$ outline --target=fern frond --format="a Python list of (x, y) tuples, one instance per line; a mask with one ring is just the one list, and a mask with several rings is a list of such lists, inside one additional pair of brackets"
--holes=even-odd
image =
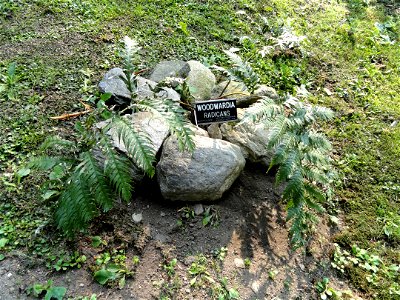
[(325, 135), (310, 130), (308, 133), (309, 143), (312, 147), (325, 150), (326, 151), (330, 151), (332, 148), (331, 144)]
[(105, 138), (100, 141), (103, 147), (106, 160), (104, 166), (104, 173), (109, 179), (111, 183), (115, 188), (117, 193), (121, 196), (123, 200), (128, 201), (131, 199), (132, 183), (132, 178), (130, 172), (130, 161), (126, 157), (119, 155), (111, 144)]
[(307, 149), (307, 150), (304, 154), (304, 159), (305, 163), (310, 163), (317, 166), (328, 166), (330, 161), (329, 162), (329, 157), (319, 149)]
[(303, 200), (304, 196), (304, 185), (302, 173), (300, 169), (294, 169), (293, 173), (289, 179), (287, 184), (283, 192), (283, 199), (290, 200), (292, 200), (295, 206)]
[(303, 174), (306, 179), (311, 182), (315, 182), (319, 184), (328, 185), (329, 183), (329, 178), (325, 172), (319, 168), (312, 166), (306, 166), (308, 165), (302, 167)]
[(281, 137), (286, 133), (287, 129), (287, 118), (284, 117), (286, 116), (281, 115), (276, 118), (274, 127), (271, 128), (269, 134), (269, 139), (268, 148), (272, 149), (274, 148), (282, 142)]
[(124, 144), (129, 156), (132, 158), (135, 164), (151, 177), (154, 176), (155, 170), (153, 164), (155, 161), (155, 156), (156, 154), (154, 148), (150, 139), (146, 133), (128, 123), (126, 119), (119, 117), (114, 117), (111, 122), (113, 127), (116, 131), (119, 139)]
[(325, 121), (327, 121), (333, 118), (334, 116), (334, 112), (330, 109), (325, 107), (317, 106), (313, 106), (311, 109), (313, 115), (318, 119)]
[(283, 106), (279, 105), (273, 100), (267, 97), (263, 97), (253, 104), (247, 109), (245, 114), (242, 120), (244, 121), (249, 120), (256, 122), (260, 121), (262, 119), (270, 119), (275, 117), (283, 112)]
[(49, 170), (55, 166), (59, 164), (65, 164), (68, 166), (72, 166), (75, 161), (77, 160), (70, 158), (58, 156), (38, 156), (30, 159), (28, 163), (28, 167), (34, 169), (42, 170), (45, 171)]
[(278, 184), (289, 179), (292, 174), (293, 170), (299, 165), (299, 152), (294, 149), (293, 149), (289, 151), (284, 160), (279, 167), (276, 176), (276, 184)]
[(164, 100), (158, 99), (153, 99), (149, 100), (144, 100), (134, 105), (141, 110), (149, 111), (159, 116), (168, 124), (171, 134), (174, 134), (177, 138), (179, 147), (181, 151), (186, 150), (193, 152), (195, 148), (195, 145), (193, 139), (193, 133), (189, 123), (184, 116), (184, 110), (176, 103), (168, 99)]
[(51, 148), (55, 148), (57, 146), (64, 147), (62, 148), (67, 148), (70, 150), (75, 148), (76, 146), (74, 142), (60, 138), (59, 136), (48, 136), (41, 145), (39, 149), (39, 150), (43, 151), (47, 150)]
[(55, 218), (58, 228), (62, 230), (68, 236), (73, 236), (75, 232), (84, 228), (87, 227), (89, 221), (96, 216), (96, 207), (94, 203), (92, 195), (90, 193), (90, 187), (84, 177), (79, 176), (79, 170), (77, 170), (72, 175), (66, 187), (62, 192), (59, 201), (55, 214)]
[(81, 154), (82, 163), (78, 167), (80, 177), (84, 177), (87, 182), (88, 182), (95, 201), (105, 212), (109, 210), (113, 207), (113, 196), (111, 192), (111, 188), (105, 175), (102, 169), (91, 152), (85, 152)]

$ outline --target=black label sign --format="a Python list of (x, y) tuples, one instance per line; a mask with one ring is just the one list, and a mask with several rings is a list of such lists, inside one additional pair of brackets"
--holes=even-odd
[(216, 100), (204, 101), (195, 103), (195, 119), (197, 124), (206, 124), (220, 122), (226, 122), (236, 120), (237, 118), (236, 99), (224, 99), (222, 100)]

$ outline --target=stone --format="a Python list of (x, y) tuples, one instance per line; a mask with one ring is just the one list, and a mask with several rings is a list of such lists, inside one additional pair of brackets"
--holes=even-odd
[[(157, 153), (161, 147), (164, 141), (167, 137), (169, 133), (169, 127), (167, 123), (161, 118), (157, 116), (150, 112), (140, 112), (124, 116), (131, 124), (134, 127), (138, 128), (148, 135), (152, 144), (154, 152)], [(122, 152), (127, 153), (126, 147), (123, 142), (119, 140), (117, 133), (113, 127), (108, 132), (112, 139), (114, 147)], [(107, 121), (102, 121), (104, 122), (97, 123), (96, 127), (100, 129), (107, 125)]]
[(119, 102), (128, 102), (131, 97), (130, 93), (124, 82), (120, 77), (126, 78), (125, 74), (121, 68), (113, 68), (106, 73), (103, 78), (98, 85), (100, 92), (105, 93), (110, 93), (117, 99), (117, 103), (123, 104)]
[(190, 123), (189, 126), (192, 131), (194, 135), (204, 136), (205, 137), (209, 137), (209, 135), (207, 131), (201, 128)]
[(254, 293), (257, 294), (260, 290), (261, 285), (259, 281), (253, 281), (251, 284), (251, 288)]
[(208, 100), (211, 98), (212, 91), (216, 83), (216, 79), (214, 75), (211, 70), (206, 67), (198, 61), (192, 61), (187, 62), (190, 68), (190, 70), (185, 80), (189, 88), (190, 92), (193, 97), (195, 101)]
[(265, 164), (265, 165), (269, 165), (273, 156), (273, 152), (267, 149), (267, 145), (269, 141), (269, 132), (265, 125), (261, 123), (256, 124), (248, 122), (242, 122), (235, 125), (229, 123), (225, 123), (220, 126), (221, 131), (223, 139), (237, 145), (241, 148), (242, 152), (246, 159), (248, 159), (253, 162), (261, 162)]
[[(131, 95), (125, 83), (120, 77), (126, 78), (125, 74), (121, 68), (113, 68), (104, 75), (104, 77), (99, 84), (99, 88), (100, 92), (105, 93), (111, 93), (114, 98), (116, 103), (120, 105), (129, 105), (131, 97)], [(153, 90), (157, 87), (157, 82), (150, 80), (140, 76), (136, 76), (137, 83), (137, 99), (140, 100), (148, 98), (150, 99), (155, 98), (166, 99), (170, 99), (174, 101), (180, 101), (180, 95), (176, 91), (171, 88), (165, 87), (160, 88), (158, 92), (154, 93)]]
[(195, 135), (193, 139), (196, 147), (193, 153), (179, 151), (176, 138), (172, 136), (168, 138), (164, 143), (159, 163), (157, 165), (157, 178), (160, 188), (162, 196), (166, 199), (173, 201), (213, 201), (221, 198), (224, 192), (228, 190), (244, 168), (245, 160), (239, 147), (228, 142)]
[(180, 95), (175, 90), (171, 88), (165, 87), (160, 88), (160, 90), (156, 92), (152, 91), (156, 88), (157, 84), (157, 83), (153, 81), (140, 76), (138, 76), (137, 79), (137, 99), (139, 100), (156, 98), (163, 99), (169, 99), (175, 101), (180, 101)]
[(227, 81), (222, 81), (215, 86), (212, 92), (212, 99), (216, 99), (221, 97), (234, 98), (238, 98), (246, 96), (249, 96), (250, 94), (247, 90), (247, 88), (244, 83), (240, 82), (232, 81), (231, 82)]
[(213, 123), (207, 127), (207, 130), (209, 137), (216, 139), (222, 139), (222, 134), (218, 124), (217, 123)]
[(142, 213), (134, 214), (136, 213), (132, 214), (132, 219), (135, 224), (136, 222), (136, 224), (141, 222), (143, 218)]
[(194, 212), (196, 216), (202, 215), (204, 212), (204, 208), (202, 204), (195, 204), (193, 207)]
[(280, 97), (279, 96), (275, 89), (266, 85), (259, 85), (255, 91), (254, 92), (255, 95), (261, 96), (265, 96), (274, 100), (276, 100)]
[(156, 65), (151, 74), (149, 79), (155, 82), (160, 82), (164, 80), (168, 77), (176, 77), (185, 78), (189, 72), (190, 71), (190, 67), (189, 66), (186, 62), (178, 60), (173, 60), (171, 61), (162, 61)]
[(235, 266), (238, 268), (243, 268), (243, 269), (245, 268), (245, 264), (243, 259), (239, 258), (235, 258), (234, 261)]

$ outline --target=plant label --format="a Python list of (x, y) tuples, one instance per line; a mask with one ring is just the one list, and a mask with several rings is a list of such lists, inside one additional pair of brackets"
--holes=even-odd
[(237, 116), (236, 99), (224, 99), (220, 100), (213, 100), (197, 102), (195, 104), (194, 114), (195, 118), (196, 125), (201, 124), (219, 123), (237, 120)]

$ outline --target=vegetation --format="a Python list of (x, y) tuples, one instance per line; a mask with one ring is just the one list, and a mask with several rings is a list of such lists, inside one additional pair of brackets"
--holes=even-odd
[[(96, 118), (101, 119), (97, 112), (106, 110), (104, 106), (97, 107), (74, 132), (72, 122), (51, 121), (48, 117), (79, 109), (78, 99), (92, 106), (101, 97), (96, 92), (95, 84), (109, 67), (120, 64), (117, 42), (127, 35), (136, 37), (143, 48), (139, 51), (141, 58), (138, 69), (150, 68), (162, 58), (203, 59), (205, 63), (229, 67), (229, 62), (222, 49), (238, 48), (240, 57), (259, 75), (258, 82), (275, 87), (283, 98), (288, 92), (300, 100), (305, 94), (310, 103), (331, 108), (335, 113), (334, 119), (316, 130), (326, 134), (333, 144), (332, 157), (340, 179), (333, 182), (336, 194), (323, 208), (339, 223), (341, 230), (332, 237), (339, 247), (332, 254), (333, 264), (343, 266), (339, 272), (366, 298), (396, 299), (398, 290), (394, 283), (399, 281), (398, 269), (390, 266), (399, 266), (399, 208), (400, 174), (399, 145), (400, 137), (398, 96), (400, 92), (400, 64), (398, 56), (400, 20), (398, 2), (393, 0), (369, 1), (358, 0), (326, 1), (277, 0), (267, 1), (241, 0), (211, 1), (130, 1), (21, 0), (0, 2), (0, 129), (3, 135), (0, 150), (0, 261), (12, 250), (25, 248), (36, 256), (45, 257), (63, 242), (61, 237), (53, 233), (51, 218), (58, 206), (55, 200), (62, 183), (83, 168), (90, 168), (90, 140), (103, 142), (101, 133), (88, 131), (86, 123)], [(38, 148), (50, 131), (59, 134), (63, 140), (68, 139), (75, 148), (56, 147), (51, 153), (64, 157), (79, 151), (87, 154), (64, 162), (69, 169), (51, 168), (52, 179), (43, 187), (49, 192), (41, 195), (36, 188), (45, 182), (45, 176), (27, 176), (30, 171), (16, 172), (38, 153)], [(318, 287), (319, 293), (328, 295), (332, 284), (326, 281)], [(121, 197), (128, 197), (130, 189), (125, 186), (119, 190)], [(100, 201), (95, 206), (107, 210), (112, 204)], [(292, 120), (297, 107), (292, 114), (284, 114), (285, 122)], [(340, 256), (344, 256), (347, 266), (336, 263)], [(83, 178), (87, 185), (91, 178)], [(103, 168), (104, 178), (109, 180)], [(373, 268), (366, 270), (367, 263)]]

